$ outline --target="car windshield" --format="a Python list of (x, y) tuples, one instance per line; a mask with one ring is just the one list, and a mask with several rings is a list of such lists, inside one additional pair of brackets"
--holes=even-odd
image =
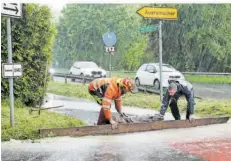
[(85, 63), (80, 63), (80, 68), (98, 68), (97, 64), (93, 62), (83, 62)]
[[(167, 64), (163, 65), (162, 66), (162, 71), (165, 72), (172, 72), (177, 70), (171, 66)], [(159, 65), (157, 65), (157, 71), (159, 71)]]

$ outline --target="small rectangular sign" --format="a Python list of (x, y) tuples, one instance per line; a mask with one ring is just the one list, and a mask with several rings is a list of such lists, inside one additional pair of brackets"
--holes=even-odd
[(8, 16), (16, 18), (20, 18), (22, 15), (22, 5), (19, 3), (2, 3), (1, 6), (1, 14), (4, 16)]
[(115, 47), (106, 47), (106, 52), (115, 52)]
[(3, 62), (2, 67), (3, 78), (10, 78), (21, 77), (22, 75), (22, 65), (19, 63), (10, 64), (10, 63), (8, 64), (4, 63)]
[(140, 28), (140, 32), (142, 33), (151, 32), (158, 30), (158, 25), (151, 25), (147, 26), (144, 26)]
[(178, 18), (178, 10), (175, 8), (158, 8), (148, 7), (144, 7), (138, 10), (137, 11), (138, 14), (145, 18), (162, 19), (171, 19), (169, 20), (173, 19), (173, 20)]

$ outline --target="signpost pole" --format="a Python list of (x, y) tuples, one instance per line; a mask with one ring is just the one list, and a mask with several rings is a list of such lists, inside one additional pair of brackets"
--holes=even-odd
[[(10, 101), (10, 122), (11, 126), (14, 126), (14, 100), (13, 85), (13, 77), (11, 78), (9, 78), (9, 85), (10, 95), (9, 93)], [(12, 44), (11, 39), (11, 24), (10, 19), (11, 21), (10, 17), (7, 17), (7, 34), (8, 50), (8, 63), (12, 63), (12, 46), (11, 42)]]
[(1, 7), (1, 15), (6, 16), (7, 16), (7, 36), (8, 54), (8, 64), (9, 62), (8, 68), (10, 64), (11, 66), (11, 72), (9, 76), (9, 71), (4, 71), (4, 75), (8, 75), (9, 79), (9, 88), (10, 106), (10, 122), (11, 126), (14, 126), (14, 96), (13, 83), (13, 79), (16, 75), (17, 78), (17, 74), (21, 75), (21, 66), (15, 65), (12, 63), (12, 49), (11, 30), (11, 18), (9, 17), (20, 18), (21, 18), (22, 11), (22, 7), (21, 4), (17, 3), (3, 3)]
[(104, 43), (106, 46), (106, 52), (108, 52), (110, 56), (109, 65), (109, 77), (111, 77), (112, 63), (112, 54), (114, 53), (115, 49), (114, 45), (116, 44), (116, 36), (114, 32), (110, 32), (110, 28), (108, 28), (108, 32), (104, 34), (103, 35), (103, 39)]
[[(110, 58), (109, 67), (109, 77), (111, 77), (111, 52), (109, 51)], [(108, 26), (108, 34), (110, 32), (110, 28)]]
[(111, 64), (112, 56), (111, 52), (109, 52), (110, 54), (109, 53), (110, 57), (110, 60), (109, 71), (110, 69), (109, 73), (109, 77), (111, 77)]
[(160, 19), (159, 24), (159, 61), (160, 75), (160, 101), (162, 102), (163, 95), (163, 91), (162, 78), (162, 22)]
[[(160, 79), (160, 100), (161, 102), (163, 98), (163, 94), (162, 73), (162, 20), (176, 20), (178, 16), (178, 11), (176, 8), (172, 8), (154, 7), (142, 7), (141, 9), (137, 10), (137, 14), (141, 15), (144, 18), (160, 19), (159, 24), (159, 61)], [(150, 32), (155, 30), (154, 27), (150, 26), (143, 28), (141, 28), (141, 32)]]

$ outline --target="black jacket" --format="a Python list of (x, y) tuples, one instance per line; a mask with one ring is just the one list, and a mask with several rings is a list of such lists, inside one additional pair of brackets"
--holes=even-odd
[[(193, 114), (194, 112), (194, 106), (195, 104), (194, 99), (193, 88), (191, 84), (189, 82), (185, 81), (181, 81), (179, 82), (175, 82), (177, 86), (177, 90), (173, 97), (174, 99), (178, 100), (179, 97), (183, 95), (185, 95), (186, 99), (188, 103), (188, 106), (190, 114)], [(162, 105), (161, 107), (160, 114), (164, 115), (168, 107), (169, 103), (169, 101), (171, 97), (169, 94), (168, 90), (167, 90), (162, 101)]]

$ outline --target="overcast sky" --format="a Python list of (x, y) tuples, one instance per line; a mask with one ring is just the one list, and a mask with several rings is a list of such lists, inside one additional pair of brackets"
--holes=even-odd
[(45, 5), (47, 5), (51, 8), (52, 12), (56, 13), (61, 11), (64, 6), (65, 6), (66, 2), (57, 2), (59, 1), (55, 2), (51, 3), (52, 2), (48, 3), (41, 3), (37, 2), (37, 3)]
[(48, 3), (43, 3), (35, 2), (41, 4), (42, 5), (46, 5), (50, 8), (55, 19), (55, 21), (57, 21), (60, 15), (62, 8), (65, 6), (66, 2), (58, 2), (50, 3), (52, 2)]

